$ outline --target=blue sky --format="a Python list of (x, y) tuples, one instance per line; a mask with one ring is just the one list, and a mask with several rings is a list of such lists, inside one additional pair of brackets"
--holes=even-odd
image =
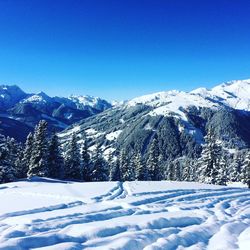
[(104, 97), (110, 100), (116, 99), (120, 100), (158, 91), (173, 89), (190, 90), (200, 86), (211, 87), (221, 82), (228, 80), (250, 78), (250, 1), (246, 0), (148, 0), (87, 0), (0, 0), (0, 84), (16, 84), (29, 92), (36, 92), (42, 90), (51, 95), (87, 94)]

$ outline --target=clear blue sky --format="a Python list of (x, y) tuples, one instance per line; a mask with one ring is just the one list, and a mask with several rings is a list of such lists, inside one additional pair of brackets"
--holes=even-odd
[(33, 92), (42, 90), (51, 95), (87, 94), (104, 97), (110, 100), (115, 99), (121, 100), (157, 91), (173, 89), (190, 90), (200, 86), (211, 87), (216, 84), (228, 80), (250, 78), (250, 0), (244, 0), (107, 0), (0, 0), (0, 84), (17, 84), (26, 91)]

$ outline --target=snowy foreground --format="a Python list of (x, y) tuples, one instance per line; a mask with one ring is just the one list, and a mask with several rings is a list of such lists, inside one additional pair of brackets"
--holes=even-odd
[(0, 185), (0, 249), (101, 249), (127, 249), (131, 250), (142, 249), (210, 249), (214, 250), (245, 249), (250, 250), (250, 190), (245, 188), (229, 187), (222, 187), (195, 183), (179, 182), (128, 182), (122, 183), (116, 182), (94, 183), (69, 183), (43, 179), (31, 180)]

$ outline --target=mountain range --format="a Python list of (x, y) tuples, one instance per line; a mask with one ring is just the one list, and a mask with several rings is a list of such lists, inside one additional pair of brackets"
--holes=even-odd
[(230, 153), (249, 147), (250, 143), (250, 80), (239, 80), (221, 84), (211, 89), (199, 88), (190, 92), (178, 91), (176, 90), (156, 93), (135, 98), (122, 104), (106, 110), (96, 115), (92, 116), (72, 125), (59, 134), (62, 142), (67, 142), (73, 133), (77, 134), (80, 144), (84, 133), (86, 134), (91, 151), (96, 147), (101, 147), (104, 156), (108, 157), (108, 155), (113, 154), (122, 149), (126, 149), (128, 153), (138, 150), (147, 158), (149, 147), (154, 137), (157, 137), (159, 141), (159, 149), (165, 161), (175, 159), (185, 156), (193, 158), (200, 154), (204, 140), (209, 128), (213, 128), (216, 138), (221, 141), (224, 148)]
[(105, 157), (111, 154), (115, 154), (122, 149), (132, 152), (138, 149), (146, 159), (152, 139), (157, 137), (159, 141), (160, 152), (165, 160), (176, 159), (185, 156), (193, 158), (199, 155), (209, 127), (213, 127), (217, 138), (229, 152), (244, 149), (250, 146), (250, 80), (238, 80), (220, 84), (212, 89), (200, 88), (187, 92), (174, 90), (156, 93), (135, 98), (124, 102), (112, 104), (102, 99), (89, 96), (50, 97), (43, 92), (35, 94), (27, 94), (16, 86), (0, 85), (0, 133), (11, 136), (23, 142), (28, 132), (32, 131), (40, 119), (48, 120), (49, 130), (57, 130), (62, 143), (67, 142), (74, 132), (78, 137), (78, 143), (82, 142), (83, 134), (87, 136), (89, 147), (92, 152), (97, 146), (101, 148)]
[(113, 106), (112, 104), (103, 99), (90, 96), (79, 96), (73, 95), (67, 98), (63, 97), (51, 97), (43, 92), (40, 92), (36, 94), (26, 93), (17, 86), (0, 85), (0, 133), (4, 134), (4, 135), (13, 137), (20, 141), (24, 141), (28, 133), (33, 130), (36, 124), (42, 119), (47, 120), (49, 126), (49, 130), (61, 131), (70, 125), (76, 122), (101, 112)]

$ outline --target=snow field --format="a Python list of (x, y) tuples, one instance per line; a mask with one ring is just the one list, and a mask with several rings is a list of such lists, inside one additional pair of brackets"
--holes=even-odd
[(159, 182), (114, 182), (92, 183), (58, 182), (47, 179), (36, 179), (32, 181), (24, 181), (0, 185), (0, 249), (94, 249), (142, 249), (146, 250), (165, 249), (205, 249), (222, 250), (239, 249), (248, 250), (250, 245), (250, 190), (245, 188), (218, 186), (196, 183), (163, 181)]

